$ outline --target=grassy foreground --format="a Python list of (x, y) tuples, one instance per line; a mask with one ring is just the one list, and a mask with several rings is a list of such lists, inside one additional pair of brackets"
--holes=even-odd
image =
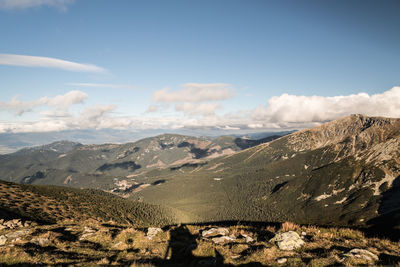
[[(217, 245), (209, 239), (203, 239), (200, 232), (215, 225), (178, 225), (166, 227), (159, 233), (151, 239), (147, 238), (145, 228), (136, 228), (126, 225), (101, 223), (93, 220), (89, 220), (78, 223), (60, 223), (48, 225), (33, 225), (27, 228), (22, 228), (16, 231), (26, 230), (26, 233), (0, 247), (0, 264), (10, 265), (14, 264), (23, 266), (36, 265), (69, 265), (88, 266), (99, 265), (136, 266), (271, 266), (363, 266), (367, 265), (386, 266), (400, 266), (400, 242), (372, 237), (366, 237), (361, 231), (344, 228), (321, 228), (313, 226), (300, 226), (290, 223), (285, 223), (281, 225), (239, 225), (227, 226), (230, 234), (238, 238), (234, 241)], [(278, 232), (282, 232), (292, 230), (300, 234), (305, 233), (305, 245), (293, 251), (283, 251), (268, 240)], [(364, 259), (347, 257), (343, 254), (354, 248), (367, 249), (378, 256), (379, 260), (368, 261)], [(17, 230), (0, 230), (0, 235), (9, 233)], [(249, 236), (255, 241), (247, 243), (243, 235)], [(283, 258), (287, 261), (283, 264), (278, 263)]]

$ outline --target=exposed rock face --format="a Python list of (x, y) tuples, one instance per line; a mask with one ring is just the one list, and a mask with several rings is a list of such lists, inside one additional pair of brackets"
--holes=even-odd
[(269, 241), (274, 243), (282, 250), (286, 250), (290, 251), (301, 247), (305, 243), (296, 232), (292, 231), (287, 232), (275, 234), (277, 235)]

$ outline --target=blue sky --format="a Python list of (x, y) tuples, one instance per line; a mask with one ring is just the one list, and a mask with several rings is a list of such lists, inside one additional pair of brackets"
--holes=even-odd
[(186, 1), (24, 0), (0, 0), (0, 132), (42, 131), (93, 128), (141, 129), (156, 128), (215, 127), (223, 129), (261, 129), (303, 128), (353, 113), (396, 117), (400, 117), (400, 45), (400, 3), (396, 1), (249, 1), (225, 0)]

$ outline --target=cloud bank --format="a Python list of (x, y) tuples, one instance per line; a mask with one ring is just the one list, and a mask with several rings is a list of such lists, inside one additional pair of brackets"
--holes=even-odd
[[(394, 87), (383, 93), (370, 95), (363, 93), (341, 96), (326, 97), (322, 96), (300, 96), (284, 94), (270, 98), (264, 106), (260, 106), (250, 110), (238, 110), (234, 113), (228, 113), (221, 115), (216, 115), (214, 111), (221, 108), (213, 96), (206, 94), (198, 94), (190, 97), (184, 96), (177, 97), (174, 92), (174, 101), (178, 100), (182, 102), (174, 102), (176, 113), (153, 113), (145, 115), (128, 115), (120, 116), (116, 111), (119, 106), (111, 105), (98, 105), (86, 106), (74, 113), (70, 112), (71, 106), (83, 103), (89, 97), (86, 93), (79, 91), (70, 91), (65, 94), (52, 97), (44, 97), (28, 102), (20, 101), (18, 97), (14, 97), (11, 101), (0, 103), (0, 111), (11, 111), (21, 115), (28, 111), (36, 111), (35, 107), (40, 107), (38, 120), (25, 122), (5, 121), (0, 121), (0, 132), (36, 132), (85, 129), (102, 129), (107, 128), (132, 130), (161, 129), (178, 129), (182, 128), (199, 129), (217, 129), (221, 131), (258, 131), (300, 129), (315, 126), (324, 122), (352, 114), (359, 113), (371, 116), (400, 117), (400, 87)], [(204, 116), (196, 116), (200, 113)], [(167, 97), (168, 101), (173, 98)]]
[(50, 6), (58, 8), (62, 10), (66, 10), (68, 4), (70, 4), (74, 2), (74, 0), (0, 0), (0, 9), (23, 9), (42, 6)]
[(280, 96), (273, 97), (269, 100), (267, 105), (258, 107), (253, 111), (252, 116), (253, 120), (262, 122), (279, 123), (289, 123), (298, 124), (314, 122), (323, 122), (333, 120), (351, 114), (362, 114), (370, 116), (400, 117), (400, 87), (395, 87), (383, 93), (370, 95), (366, 93), (353, 94), (345, 96), (323, 97), (325, 96), (300, 96), (284, 94)]
[(23, 55), (9, 54), (0, 54), (0, 65), (20, 66), (29, 67), (37, 67), (52, 68), (61, 69), (69, 71), (79, 72), (83, 72), (102, 73), (107, 71), (102, 68), (95, 65), (89, 64), (78, 63), (59, 59), (55, 58), (34, 56)]

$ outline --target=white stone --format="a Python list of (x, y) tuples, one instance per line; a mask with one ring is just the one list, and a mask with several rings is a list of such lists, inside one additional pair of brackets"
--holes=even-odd
[(276, 263), (283, 264), (287, 262), (287, 258), (280, 258), (276, 261), (278, 262)]
[(236, 237), (232, 235), (228, 236), (226, 236), (216, 237), (212, 238), (212, 240), (215, 244), (219, 244), (228, 242), (236, 240)]
[(149, 240), (150, 238), (150, 240), (160, 232), (163, 232), (161, 228), (149, 227), (147, 231), (147, 236)]
[(217, 228), (212, 228), (208, 230), (206, 230), (202, 232), (202, 237), (209, 237), (220, 236), (224, 236), (229, 234), (229, 230), (226, 228), (221, 227)]
[(270, 242), (274, 242), (281, 250), (288, 250), (290, 251), (301, 247), (305, 243), (296, 232), (292, 231), (287, 231), (289, 232), (280, 233), (276, 234), (275, 237), (270, 240)]

